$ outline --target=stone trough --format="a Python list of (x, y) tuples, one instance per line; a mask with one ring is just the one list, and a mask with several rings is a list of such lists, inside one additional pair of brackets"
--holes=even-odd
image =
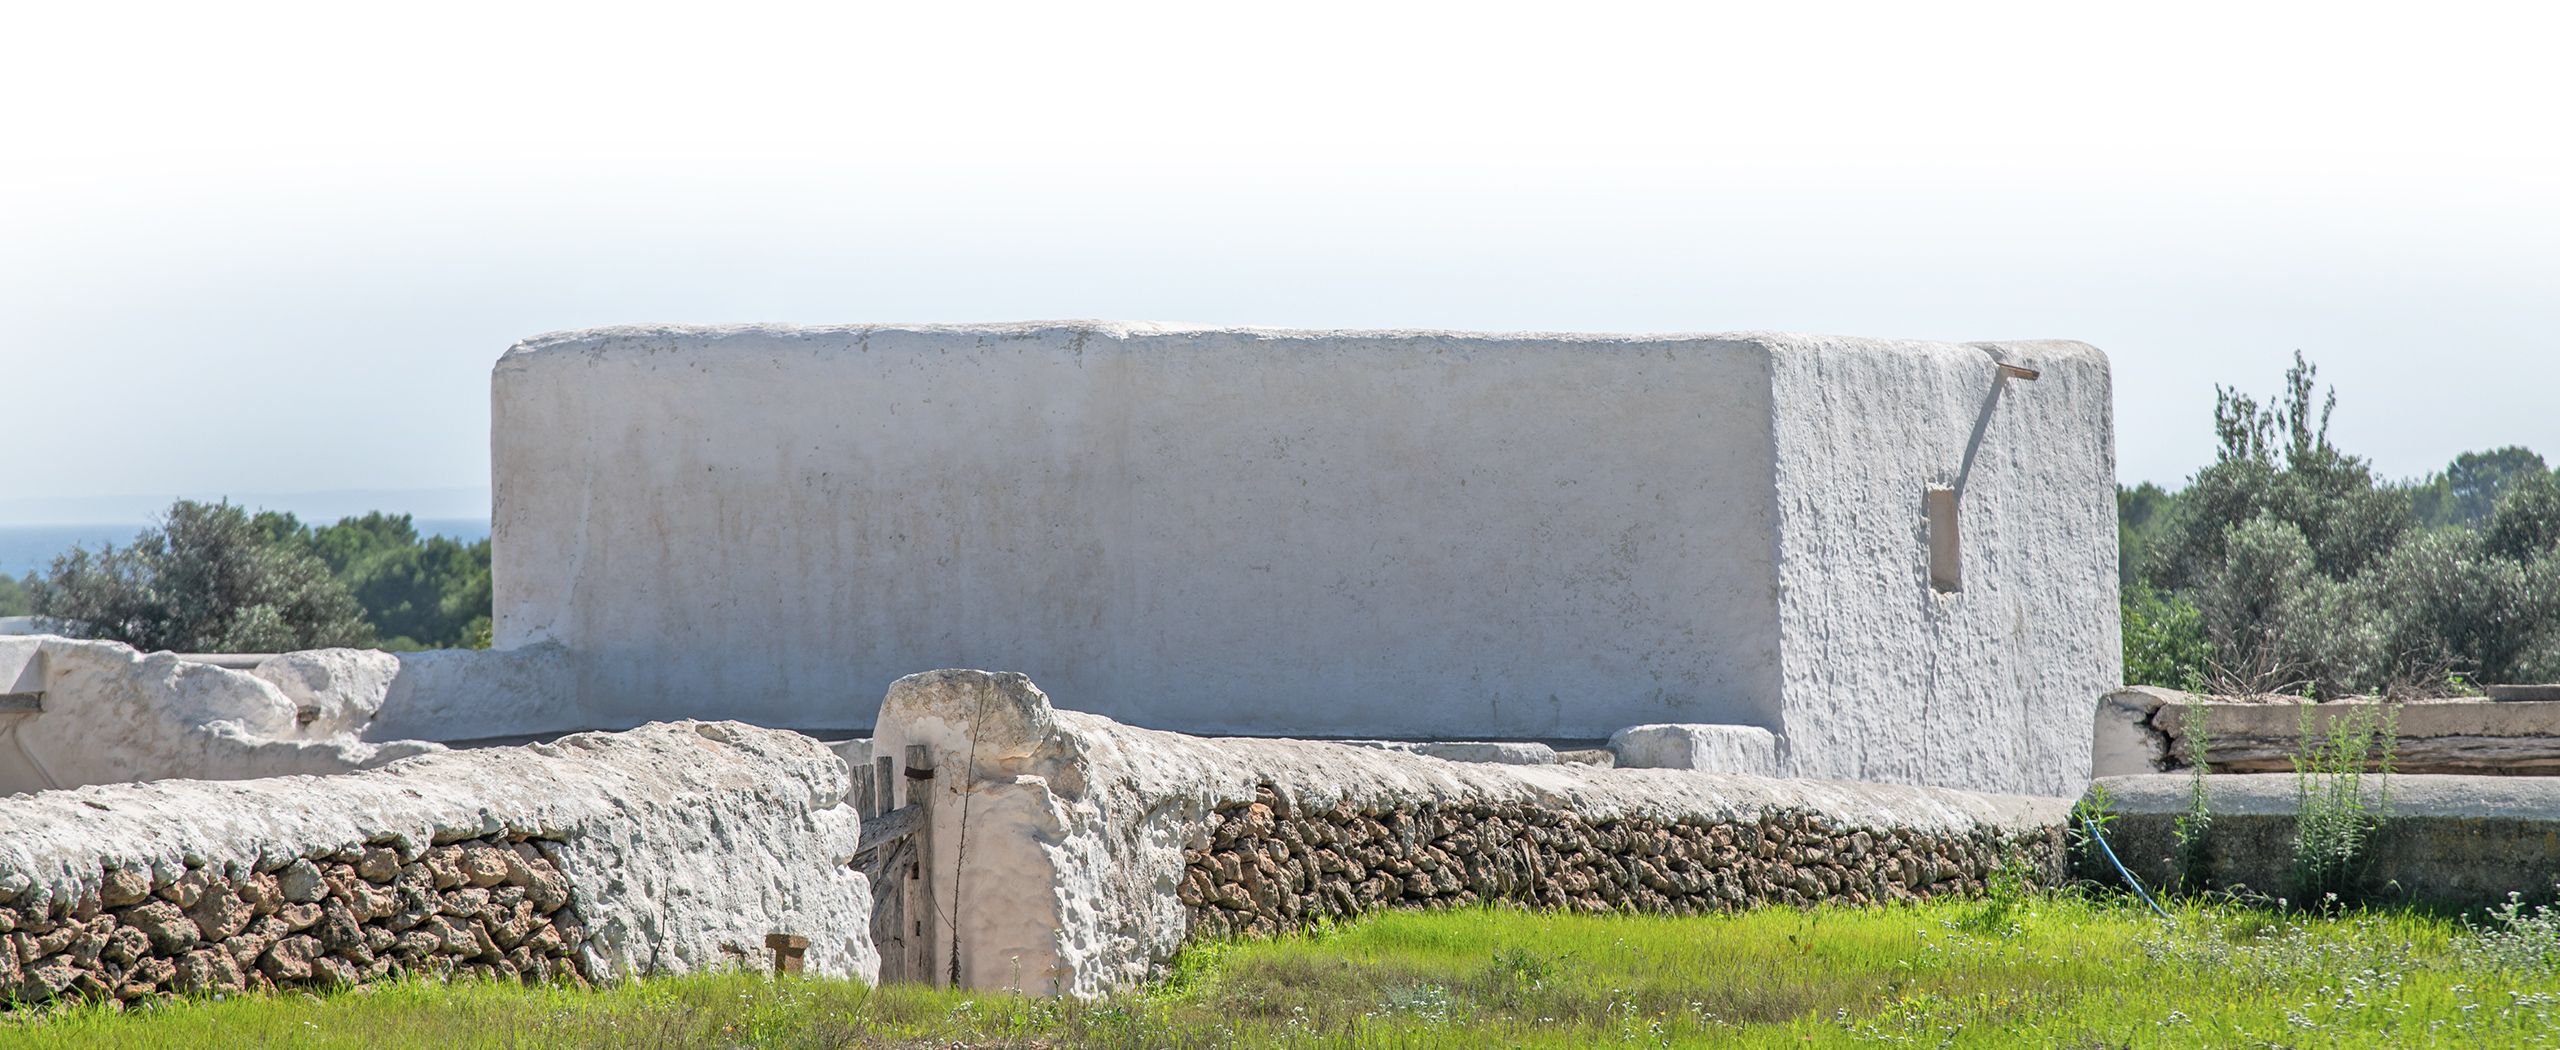
[[(2421, 774), (2365, 777), (2363, 784), (2380, 822), (2347, 874), (2354, 897), (2370, 902), (2471, 908), (2498, 905), (2514, 893), (2529, 901), (2552, 901), (2560, 875), (2560, 779)], [(2302, 900), (2292, 871), (2300, 789), (2292, 776), (2217, 774), (2203, 777), (2211, 819), (2194, 869), (2181, 868), (2177, 819), (2189, 812), (2194, 784), (2186, 774), (2149, 774), (2099, 779), (2116, 815), (2108, 833), (2115, 852), (2137, 876), (2154, 889), (2184, 880), (2191, 889), (2215, 889)], [(2081, 875), (2110, 883), (2117, 877), (2092, 863)]]

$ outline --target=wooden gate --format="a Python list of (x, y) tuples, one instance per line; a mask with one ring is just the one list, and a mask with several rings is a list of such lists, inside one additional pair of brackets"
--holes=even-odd
[[(854, 863), (870, 879), (873, 897), (872, 936), (881, 961), (879, 981), (943, 983), (932, 964), (932, 934), (939, 927), (931, 882), (934, 759), (927, 745), (907, 745), (902, 770), (892, 757), (877, 757), (870, 772), (873, 782), (871, 813), (865, 813)], [(910, 804), (892, 809), (902, 778)]]

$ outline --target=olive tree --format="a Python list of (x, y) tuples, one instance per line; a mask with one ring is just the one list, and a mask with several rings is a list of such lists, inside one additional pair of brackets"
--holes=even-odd
[(373, 635), (356, 600), (323, 562), (295, 538), (300, 527), (288, 515), (257, 514), (225, 502), (208, 504), (182, 500), (172, 504), (159, 526), (143, 531), (127, 547), (106, 546), (94, 553), (80, 548), (54, 559), (49, 571), (31, 582), (33, 612), (64, 633), (123, 642), (145, 650), (253, 652), (370, 644)]

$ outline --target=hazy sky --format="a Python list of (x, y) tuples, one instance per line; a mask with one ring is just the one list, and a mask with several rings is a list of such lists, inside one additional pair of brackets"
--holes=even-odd
[(2121, 475), (2174, 482), (2209, 458), (2212, 384), (2269, 392), (2298, 347), (2340, 388), (2337, 438), (2393, 476), (2426, 473), (2462, 450), (2522, 442), (2560, 458), (2560, 66), (2526, 8), (2433, 5), (2369, 19), (2349, 5), (1757, 4), (1725, 13), (1587, 4), (1300, 4), (1281, 5), (834, 5), (825, 13), (741, 5), (63, 6), (13, 13), (0, 86), (9, 113), (0, 168), (0, 384), (12, 424), (0, 523), (183, 495), (486, 488), (487, 368), (514, 339), (548, 330), (642, 321), (961, 321), (1088, 317), (1301, 326), (1646, 331), (1771, 329), (1952, 339), (2066, 337), (2097, 343), (2114, 358)]

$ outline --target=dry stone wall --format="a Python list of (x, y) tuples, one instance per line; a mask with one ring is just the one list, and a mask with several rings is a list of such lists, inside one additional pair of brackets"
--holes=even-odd
[(591, 976), (581, 956), (589, 935), (572, 902), (571, 886), (552, 856), (559, 844), (539, 839), (484, 837), (418, 850), (387, 843), (283, 860), (235, 874), (185, 864), (103, 870), (96, 886), (76, 896), (0, 904), (0, 1001), (26, 1007), (65, 998), (127, 1001), (168, 995), (333, 987), (417, 974), (587, 983)]
[(876, 979), (868, 880), (850, 865), (861, 835), (844, 762), (812, 738), (735, 723), (681, 721), (519, 747), (440, 752), (350, 774), (91, 786), (0, 798), (0, 999), (29, 1005), (71, 996), (118, 999), (235, 988), (339, 985), (419, 972), (574, 982), (765, 963), (768, 934), (807, 937), (806, 973)]
[(1684, 915), (1739, 910), (1761, 905), (1868, 904), (1978, 891), (2006, 864), (2033, 882), (2059, 879), (2063, 840), (2058, 826), (2011, 832), (1992, 827), (1936, 832), (1910, 828), (1856, 828), (1810, 811), (1770, 811), (1750, 820), (1588, 820), (1571, 809), (1533, 803), (1425, 803), (1408, 807), (1357, 806), (1345, 799), (1326, 807), (1298, 806), (1266, 784), (1251, 802), (1222, 805), (1205, 822), (1206, 845), (1186, 849), (1178, 897), (1188, 910), (1191, 938), (1273, 934), (1390, 907), (1444, 908), (1494, 901), (1578, 912), (1627, 911)]
[(1025, 675), (949, 669), (906, 677), (891, 686), (873, 744), (880, 755), (922, 745), (935, 759), (936, 777), (901, 784), (902, 804), (933, 790), (934, 899), (955, 904), (936, 914), (928, 971), (956, 973), (967, 986), (1091, 997), (1134, 985), (1159, 972), (1185, 944), (1216, 935), (1281, 931), (1312, 920), (1399, 906), (1441, 907), (1490, 900), (1564, 909), (1678, 912), (1819, 901), (1864, 902), (1974, 890), (2012, 858), (2036, 878), (2057, 876), (2067, 798), (1986, 794), (1941, 788), (1568, 764), (1516, 765), (1451, 761), (1385, 749), (1304, 740), (1207, 738), (1129, 727), (1095, 715), (1055, 709)]

